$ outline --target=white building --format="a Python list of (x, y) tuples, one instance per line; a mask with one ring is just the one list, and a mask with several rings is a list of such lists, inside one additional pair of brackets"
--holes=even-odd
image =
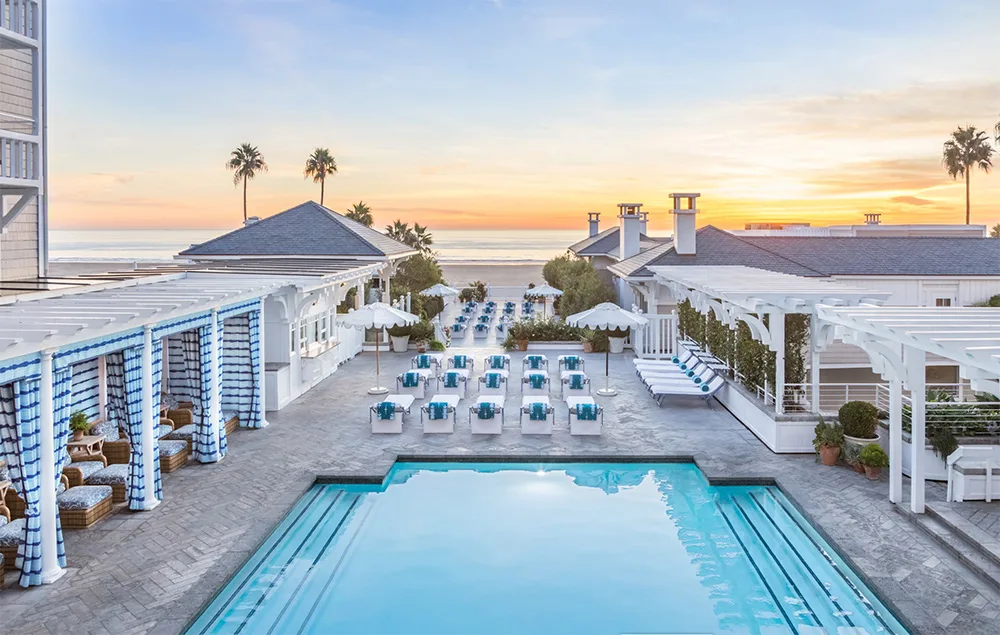
[(45, 0), (8, 0), (0, 6), (0, 213), (0, 280), (34, 279), (45, 275), (47, 262), (46, 78), (45, 51)]

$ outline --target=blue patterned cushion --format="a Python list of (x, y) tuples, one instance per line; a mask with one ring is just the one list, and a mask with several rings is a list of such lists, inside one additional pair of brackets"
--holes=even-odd
[(189, 424), (174, 430), (162, 438), (170, 440), (184, 440), (193, 439), (193, 436), (196, 434), (197, 428), (196, 424)]
[(10, 479), (9, 474), (9, 470), (5, 461), (0, 461), (0, 482), (9, 481)]
[(164, 424), (160, 424), (157, 428), (157, 438), (162, 438), (174, 431), (171, 426)]
[(500, 388), (502, 378), (502, 374), (498, 373), (491, 373), (489, 372), (484, 375), (484, 383), (487, 388), (495, 389)]
[(431, 356), (424, 354), (416, 356), (416, 368), (423, 369), (427, 369), (431, 368), (431, 360), (432, 362)]
[(526, 359), (528, 366), (532, 369), (538, 369), (542, 367), (543, 361), (542, 357), (538, 355), (528, 355)]
[(451, 388), (459, 388), (459, 382), (460, 374), (456, 372), (447, 372), (444, 376), (444, 387)]
[(94, 474), (99, 472), (105, 468), (104, 463), (100, 461), (82, 461), (80, 462), (73, 462), (68, 467), (78, 468), (81, 472), (84, 481)]
[(104, 468), (86, 479), (86, 485), (103, 485), (126, 484), (128, 478), (129, 468), (129, 464), (115, 464)]
[(578, 419), (594, 421), (597, 419), (597, 408), (596, 404), (585, 403), (577, 405), (577, 413)]
[(428, 418), (431, 420), (442, 420), (447, 418), (448, 414), (448, 403), (444, 402), (432, 402), (428, 404)]
[(528, 377), (528, 383), (532, 389), (540, 389), (544, 388), (546, 377), (541, 374), (530, 374)]
[(532, 403), (529, 407), (529, 416), (530, 420), (543, 421), (547, 419), (547, 406), (543, 403)]
[(161, 408), (172, 409), (178, 408), (179, 404), (178, 399), (172, 395), (165, 393), (161, 393), (161, 403), (160, 401)]
[(505, 368), (506, 364), (506, 358), (502, 355), (491, 355), (489, 363), (490, 368), (495, 369), (501, 369)]
[(92, 508), (106, 499), (111, 498), (112, 494), (112, 487), (104, 485), (96, 485), (94, 486), (86, 485), (72, 488), (57, 496), (57, 502), (60, 510), (84, 510)]
[(564, 368), (567, 370), (576, 370), (579, 368), (580, 360), (577, 356), (568, 356), (563, 359)]
[(584, 389), (584, 376), (579, 374), (570, 375), (569, 388), (573, 390), (580, 390)]
[(26, 521), (26, 518), (20, 518), (0, 526), (0, 547), (11, 547), (18, 546), (22, 539)]
[(118, 426), (114, 422), (106, 421), (101, 421), (94, 425), (92, 429), (92, 434), (104, 436), (105, 441), (112, 441), (119, 440), (121, 436)]
[(464, 328), (463, 324), (459, 323), (455, 323), (453, 327), (453, 331), (457, 333), (458, 332), (462, 331)]
[(187, 442), (182, 440), (160, 440), (159, 445), (159, 453), (161, 457), (170, 457), (181, 453), (187, 450)]
[(402, 387), (407, 388), (415, 388), (419, 386), (420, 375), (415, 372), (407, 372), (402, 374), (401, 381)]
[(468, 359), (466, 355), (454, 355), (452, 359), (452, 363), (454, 368), (459, 369), (463, 369), (467, 368)]
[(494, 418), (496, 409), (495, 404), (488, 402), (478, 404), (477, 415), (480, 420), (490, 420)]
[(396, 407), (394, 403), (386, 401), (384, 401), (377, 404), (377, 412), (380, 420), (393, 420), (395, 416), (395, 411)]

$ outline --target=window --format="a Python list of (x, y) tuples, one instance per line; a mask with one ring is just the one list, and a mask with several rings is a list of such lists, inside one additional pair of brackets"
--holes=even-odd
[(296, 351), (295, 337), (296, 333), (296, 328), (293, 324), (290, 329), (290, 351), (293, 355)]
[(935, 303), (936, 307), (948, 307), (952, 306), (952, 298), (936, 298)]

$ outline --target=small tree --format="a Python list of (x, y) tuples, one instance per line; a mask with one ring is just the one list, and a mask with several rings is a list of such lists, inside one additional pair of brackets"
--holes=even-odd
[(324, 205), (325, 185), (325, 181), (326, 177), (337, 172), (337, 167), (335, 159), (326, 148), (316, 148), (312, 154), (307, 159), (304, 170), (304, 178), (312, 177), (314, 182), (320, 183), (321, 189), (320, 205)]
[(970, 182), (971, 172), (977, 167), (983, 171), (988, 173), (992, 167), (991, 158), (994, 151), (985, 132), (977, 130), (973, 125), (965, 128), (960, 127), (953, 132), (950, 139), (944, 143), (942, 161), (949, 175), (954, 178), (965, 177), (966, 211), (966, 224), (970, 224)]
[(996, 223), (990, 230), (989, 236), (993, 238), (1000, 238), (1000, 223)]
[(372, 227), (374, 221), (373, 220), (372, 211), (370, 207), (362, 201), (357, 202), (346, 212), (345, 216), (352, 220), (368, 227)]
[(247, 182), (253, 179), (260, 173), (268, 170), (268, 166), (258, 148), (248, 143), (243, 143), (231, 153), (231, 157), (225, 166), (234, 172), (233, 181), (237, 187), (242, 181), (243, 189), (243, 211), (244, 221), (247, 220)]

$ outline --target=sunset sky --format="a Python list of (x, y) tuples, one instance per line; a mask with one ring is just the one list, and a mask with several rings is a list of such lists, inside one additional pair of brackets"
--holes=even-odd
[[(619, 0), (49, 0), (49, 112), (51, 217), (53, 228), (227, 228), (242, 221), (241, 194), (223, 165), (232, 149), (245, 140), (259, 146), (271, 168), (249, 187), (250, 215), (266, 216), (319, 195), (319, 186), (302, 178), (303, 161), (316, 146), (329, 147), (340, 169), (327, 183), (326, 204), (338, 211), (361, 199), (372, 205), (379, 225), (397, 217), (439, 228), (581, 228), (588, 211), (613, 212), (618, 201), (644, 202), (655, 231), (669, 228), (669, 192), (700, 191), (703, 223), (736, 228), (748, 221), (796, 220), (822, 224), (861, 221), (863, 211), (882, 211), (887, 222), (964, 222), (964, 185), (951, 180), (940, 165), (941, 146), (955, 126), (970, 124), (990, 131), (1000, 118), (1000, 3), (995, 0)], [(973, 223), (1000, 223), (1000, 156), (995, 174), (973, 174)]]

